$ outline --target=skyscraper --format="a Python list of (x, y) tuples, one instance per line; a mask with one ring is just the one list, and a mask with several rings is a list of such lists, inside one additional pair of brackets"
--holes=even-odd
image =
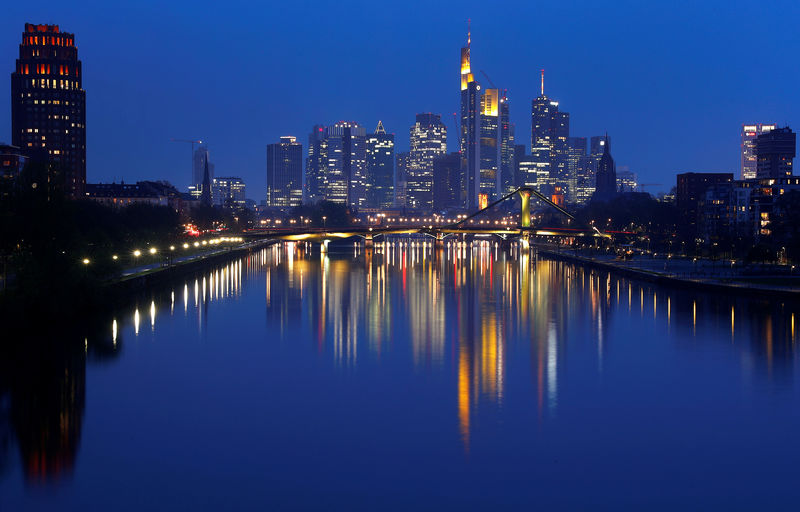
[(381, 209), (391, 207), (394, 201), (393, 189), (394, 185), (394, 134), (387, 134), (380, 120), (374, 132), (367, 136), (366, 145), (367, 158), (366, 165), (366, 205), (371, 208)]
[(308, 141), (305, 177), (303, 196), (303, 201), (309, 203), (316, 202), (324, 198), (326, 187), (324, 177), (324, 170), (327, 164), (327, 144), (325, 136), (325, 127), (321, 125), (315, 125), (308, 137)]
[(740, 179), (752, 179), (756, 178), (757, 170), (757, 161), (755, 152), (756, 138), (762, 134), (777, 128), (777, 124), (757, 123), (751, 124), (743, 124), (741, 134), (741, 160)]
[(481, 206), (497, 199), (501, 190), (500, 171), (500, 102), (499, 89), (487, 89), (481, 98), (480, 133), (480, 171), (479, 202)]
[(213, 179), (214, 204), (220, 206), (227, 208), (242, 208), (246, 206), (245, 190), (246, 190), (245, 184), (241, 178), (237, 177), (220, 177)]
[(568, 179), (568, 161), (569, 113), (559, 111), (559, 103), (547, 97), (544, 93), (544, 70), (542, 70), (541, 79), (541, 95), (532, 101), (531, 114), (531, 155), (540, 162), (548, 164), (551, 176), (561, 182), (566, 183)]
[(761, 134), (756, 138), (755, 151), (757, 162), (756, 178), (780, 178), (793, 175), (793, 159), (796, 155), (796, 135), (788, 126), (783, 128), (777, 128)]
[(327, 166), (325, 170), (325, 176), (327, 188), (326, 199), (336, 202), (343, 203), (351, 207), (358, 208), (364, 205), (366, 201), (365, 192), (366, 158), (366, 130), (356, 122), (348, 121), (340, 121), (326, 128), (327, 150)]
[(11, 76), (11, 91), (12, 145), (19, 147), (31, 160), (50, 163), (63, 174), (65, 192), (72, 197), (83, 196), (86, 180), (86, 135), (85, 92), (82, 87), (82, 69), (73, 34), (60, 31), (58, 25), (35, 25), (26, 22), (15, 70)]
[(610, 144), (607, 136), (603, 145), (603, 154), (599, 161), (596, 176), (596, 188), (593, 198), (604, 201), (611, 199), (617, 194), (617, 181), (615, 164), (613, 159), (610, 154)]
[(461, 182), (462, 178), (461, 167), (461, 155), (457, 152), (437, 156), (434, 160), (433, 164), (434, 172), (434, 190), (433, 194), (434, 210), (440, 211), (464, 208), (465, 199), (464, 188)]
[(398, 208), (406, 208), (407, 204), (407, 178), (410, 159), (410, 152), (401, 152), (396, 154), (396, 161), (394, 181), (394, 206)]
[(569, 201), (575, 203), (580, 202), (580, 190), (586, 186), (586, 171), (583, 167), (587, 162), (586, 156), (587, 144), (587, 139), (584, 137), (568, 137), (568, 155), (567, 176), (568, 192), (567, 196)]
[(470, 50), (471, 42), (471, 34), (468, 29), (467, 46), (461, 48), (461, 64), (460, 68), (461, 96), (460, 112), (461, 116), (460, 148), (462, 161), (461, 165), (463, 176), (462, 183), (466, 190), (467, 210), (477, 210), (479, 206), (480, 178), (481, 163), (480, 158), (481, 110), (481, 88), (471, 72)]
[(279, 142), (267, 145), (267, 186), (266, 205), (272, 207), (287, 208), (301, 205), (303, 194), (303, 169), (302, 146), (294, 136), (282, 136)]
[(515, 126), (510, 120), (510, 105), (505, 90), (500, 99), (500, 166), (502, 194), (506, 194), (511, 192), (516, 189), (515, 168)]
[(406, 193), (406, 206), (415, 210), (430, 211), (433, 207), (433, 164), (434, 158), (447, 153), (447, 130), (439, 114), (422, 113), (416, 115), (416, 122), (410, 129), (410, 140), (409, 163), (406, 173), (407, 188)]

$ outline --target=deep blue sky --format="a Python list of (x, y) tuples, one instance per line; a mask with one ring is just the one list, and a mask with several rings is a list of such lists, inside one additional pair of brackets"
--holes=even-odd
[[(209, 142), (218, 175), (239, 175), (247, 181), (249, 198), (264, 198), (266, 145), (289, 133), (305, 144), (311, 125), (352, 118), (372, 130), (380, 118), (388, 131), (395, 132), (399, 150), (408, 147), (408, 130), (417, 112), (440, 112), (453, 129), (452, 113), (458, 109), (459, 48), (465, 43), (466, 19), (472, 17), (473, 67), (480, 81), (484, 69), (498, 86), (508, 88), (518, 140), (530, 144), (530, 100), (538, 94), (540, 68), (546, 68), (546, 92), (571, 114), (571, 135), (588, 136), (609, 132), (617, 165), (628, 165), (644, 182), (673, 184), (675, 172), (698, 170), (739, 172), (739, 129), (742, 122), (769, 121), (792, 125), (799, 115), (800, 68), (797, 64), (800, 2), (719, 1), (703, 3), (687, 1), (445, 2), (419, 2), (162, 2), (138, 2), (119, 7), (100, 2), (14, 2), (4, 5), (0, 27), (0, 69), (12, 73), (24, 22), (60, 24), (62, 30), (75, 33), (87, 92), (88, 182), (163, 178), (185, 188), (190, 178), (189, 146), (170, 142), (170, 138), (201, 138)], [(0, 140), (10, 141), (9, 75), (0, 86)]]

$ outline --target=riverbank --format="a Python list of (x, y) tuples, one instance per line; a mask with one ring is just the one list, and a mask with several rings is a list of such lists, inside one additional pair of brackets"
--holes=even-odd
[(278, 242), (279, 241), (271, 239), (260, 240), (208, 253), (202, 253), (190, 258), (167, 265), (151, 268), (137, 273), (125, 275), (110, 282), (106, 285), (114, 294), (140, 291), (154, 285), (166, 282), (199, 272), (206, 266), (220, 263), (251, 252)]
[[(800, 286), (774, 286), (752, 282), (757, 280), (763, 283), (774, 279), (767, 277), (753, 278), (746, 276), (742, 276), (740, 281), (728, 274), (722, 277), (716, 277), (712, 275), (705, 277), (693, 277), (685, 273), (670, 272), (669, 265), (669, 260), (658, 260), (664, 264), (664, 271), (656, 270), (652, 265), (648, 268), (637, 268), (637, 260), (630, 260), (626, 261), (588, 257), (566, 252), (536, 247), (538, 254), (554, 260), (573, 262), (592, 268), (609, 271), (635, 279), (673, 287), (706, 291), (755, 295), (774, 298), (779, 297), (795, 300), (800, 300)], [(780, 276), (774, 280), (787, 281), (785, 277)], [(751, 282), (743, 282), (749, 278)]]

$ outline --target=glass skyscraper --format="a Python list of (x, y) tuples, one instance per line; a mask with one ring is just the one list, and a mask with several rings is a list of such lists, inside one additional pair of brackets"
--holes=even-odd
[(366, 153), (367, 157), (366, 166), (366, 207), (379, 209), (393, 206), (394, 200), (393, 188), (394, 184), (394, 169), (395, 149), (394, 134), (386, 133), (381, 121), (379, 121), (376, 130), (366, 138)]
[(267, 145), (267, 188), (266, 203), (268, 207), (288, 208), (301, 205), (303, 195), (303, 173), (302, 146), (294, 136), (282, 136), (279, 142)]
[(447, 154), (447, 130), (439, 114), (423, 113), (416, 115), (416, 121), (410, 130), (410, 141), (409, 162), (406, 172), (406, 207), (422, 211), (430, 211), (433, 207), (433, 163), (436, 156)]

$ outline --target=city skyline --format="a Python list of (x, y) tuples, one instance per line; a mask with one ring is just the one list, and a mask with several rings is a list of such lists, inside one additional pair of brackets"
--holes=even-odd
[[(284, 134), (296, 136), (303, 145), (310, 126), (351, 119), (371, 128), (381, 119), (387, 132), (396, 134), (397, 153), (409, 149), (405, 132), (418, 112), (439, 112), (449, 131), (455, 129), (451, 114), (458, 111), (456, 53), (463, 44), (467, 17), (472, 17), (472, 57), (479, 82), (483, 70), (508, 91), (518, 142), (528, 140), (529, 113), (524, 106), (539, 94), (539, 69), (546, 69), (546, 92), (559, 100), (571, 114), (571, 136), (588, 137), (608, 132), (615, 141), (615, 160), (635, 172), (643, 182), (658, 183), (667, 191), (676, 173), (687, 171), (738, 172), (741, 124), (761, 119), (774, 120), (779, 126), (790, 125), (799, 107), (789, 99), (794, 75), (770, 70), (771, 57), (766, 54), (765, 74), (746, 74), (747, 55), (756, 49), (727, 47), (744, 23), (735, 19), (736, 3), (718, 15), (730, 21), (711, 38), (684, 29), (682, 39), (666, 36), (667, 28), (638, 25), (624, 36), (612, 36), (591, 46), (587, 40), (647, 11), (684, 28), (712, 20), (710, 6), (694, 7), (690, 21), (674, 11), (614, 6), (596, 12), (592, 22), (577, 20), (585, 30), (557, 46), (546, 40), (528, 47), (507, 43), (525, 40), (523, 21), (535, 20), (535, 12), (527, 11), (498, 24), (495, 14), (479, 14), (475, 7), (436, 6), (425, 21), (408, 20), (408, 15), (389, 6), (370, 29), (349, 33), (341, 44), (367, 48), (372, 40), (387, 44), (380, 51), (394, 56), (385, 63), (360, 60), (377, 57), (375, 49), (334, 71), (339, 60), (309, 53), (311, 44), (330, 37), (334, 29), (321, 22), (326, 18), (334, 27), (342, 15), (321, 8), (314, 12), (296, 6), (274, 16), (266, 26), (242, 28), (241, 36), (229, 42), (220, 30), (200, 30), (210, 24), (212, 16), (195, 18), (196, 28), (182, 23), (179, 6), (168, 7), (153, 28), (153, 41), (137, 40), (135, 52), (127, 45), (139, 17), (150, 15), (147, 8), (130, 23), (114, 20), (101, 25), (80, 6), (71, 11), (58, 6), (42, 6), (40, 13), (12, 7), (2, 23), (0, 42), (7, 70), (11, 73), (23, 23), (54, 23), (75, 35), (85, 73), (83, 88), (87, 91), (87, 181), (94, 182), (164, 178), (185, 190), (191, 164), (182, 146), (170, 143), (170, 138), (198, 138), (208, 142), (219, 175), (241, 176), (253, 192), (265, 189), (264, 148)], [(271, 57), (284, 78), (277, 81), (255, 71), (249, 81), (236, 80), (222, 72), (230, 64), (239, 65), (246, 61), (270, 62)], [(308, 68), (294, 64), (283, 70), (288, 58), (280, 52), (287, 44), (310, 59), (328, 78), (312, 95)], [(768, 20), (778, 25), (791, 16), (764, 15), (757, 7), (749, 6), (751, 31), (756, 40), (761, 29), (779, 44), (784, 32), (766, 27)], [(260, 31), (283, 22), (287, 26), (275, 33), (289, 39), (280, 46), (274, 44), (278, 36), (270, 33), (256, 56), (248, 44)], [(119, 159), (118, 155), (130, 145), (149, 148), (151, 165)], [(566, 17), (576, 9), (595, 9), (582, 4), (569, 8), (542, 7), (536, 12)], [(693, 142), (680, 136), (688, 130), (712, 130), (717, 135)], [(151, 82), (121, 74), (131, 67), (153, 70), (144, 74)], [(203, 57), (188, 55), (174, 40), (191, 41)], [(209, 69), (209, 80), (186, 81), (199, 69)], [(11, 143), (9, 122), (0, 128), (0, 141)], [(437, 36), (409, 37), (433, 26), (438, 28)], [(391, 69), (411, 80), (391, 80), (387, 73)], [(240, 46), (241, 55), (225, 61), (233, 46)], [(10, 105), (3, 103), (0, 115), (10, 119)], [(642, 38), (633, 46), (626, 37), (638, 34)], [(697, 46), (700, 56), (689, 58), (689, 48)], [(450, 137), (448, 151), (456, 150), (458, 141)], [(230, 11), (225, 16), (243, 17), (241, 11)], [(711, 86), (721, 87), (721, 94), (710, 94)], [(302, 30), (296, 35), (288, 34), (290, 27)], [(682, 152), (664, 150), (678, 144)], [(177, 50), (170, 60), (160, 56)], [(186, 66), (202, 66), (187, 74)], [(255, 95), (254, 84), (266, 90)], [(226, 124), (243, 128), (230, 131)], [(597, 78), (577, 79), (588, 74)]]

